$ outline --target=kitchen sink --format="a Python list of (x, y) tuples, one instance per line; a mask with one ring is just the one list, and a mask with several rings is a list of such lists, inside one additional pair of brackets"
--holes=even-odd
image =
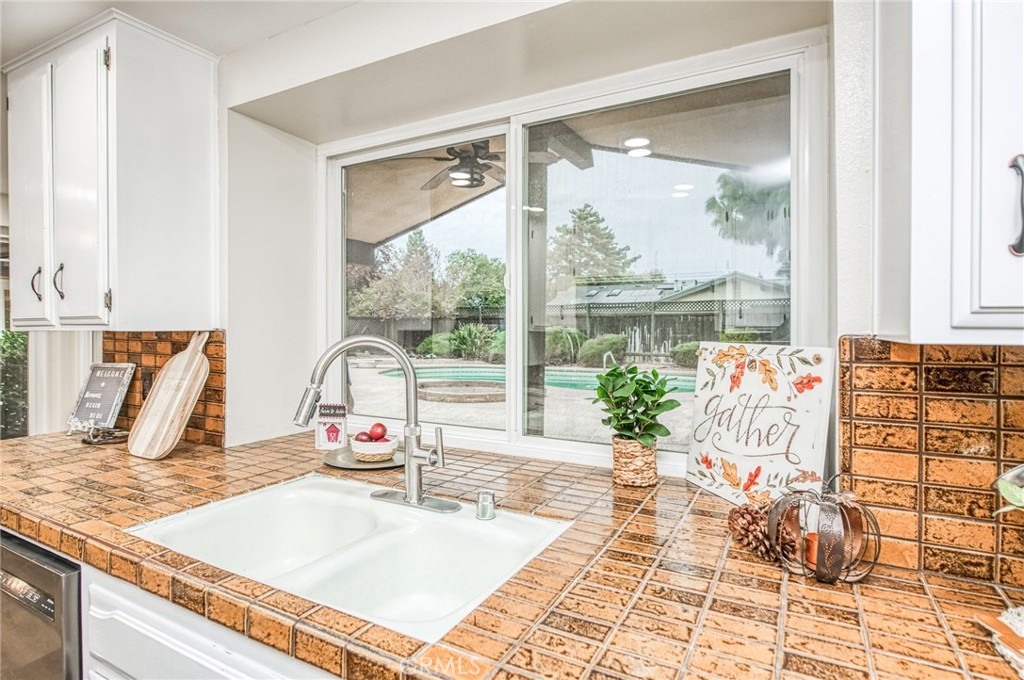
[(498, 587), (562, 533), (568, 523), (499, 511), (495, 520), (476, 520), (474, 506), (464, 505), (454, 514), (436, 514), (412, 507), (379, 502), (369, 497), (379, 487), (315, 474), (135, 527), (130, 533), (208, 563), (429, 642), (435, 642)]

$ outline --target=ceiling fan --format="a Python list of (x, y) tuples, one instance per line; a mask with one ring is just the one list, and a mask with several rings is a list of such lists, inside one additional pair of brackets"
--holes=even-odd
[(504, 161), (504, 153), (491, 153), (488, 140), (471, 143), (468, 151), (452, 145), (446, 149), (447, 157), (435, 157), (431, 160), (448, 162), (457, 161), (454, 165), (442, 169), (421, 187), (422, 191), (430, 191), (442, 185), (446, 180), (450, 180), (452, 185), (461, 188), (478, 188), (484, 184), (484, 175), (490, 176), (500, 184), (505, 183), (505, 170), (488, 161)]

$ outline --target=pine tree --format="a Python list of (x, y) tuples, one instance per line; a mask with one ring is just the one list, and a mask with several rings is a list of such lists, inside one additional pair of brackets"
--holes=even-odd
[(555, 227), (555, 235), (550, 237), (547, 264), (549, 282), (553, 283), (568, 278), (571, 282), (596, 281), (628, 275), (631, 267), (641, 256), (629, 256), (630, 246), (618, 246), (614, 231), (605, 223), (605, 219), (589, 203), (569, 211), (573, 222)]

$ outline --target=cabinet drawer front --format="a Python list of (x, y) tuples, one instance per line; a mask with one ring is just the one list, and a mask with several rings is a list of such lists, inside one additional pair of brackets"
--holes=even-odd
[(53, 273), (51, 255), (51, 63), (35, 66), (9, 83), (8, 94), (9, 167), (13, 170), (9, 177), (10, 238), (11, 252), (10, 290), (12, 309), (12, 324), (19, 326), (45, 327), (53, 324), (53, 294), (46, 284)]
[(108, 38), (101, 36), (57, 60), (54, 65), (53, 166), (54, 200), (54, 272), (47, 284), (56, 299), (57, 316), (62, 324), (90, 324), (105, 323), (108, 317), (104, 297), (108, 284), (108, 180), (107, 163), (108, 121), (107, 70), (103, 60)]

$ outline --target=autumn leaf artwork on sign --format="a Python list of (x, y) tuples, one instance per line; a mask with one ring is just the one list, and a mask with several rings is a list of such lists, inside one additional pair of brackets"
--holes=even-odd
[(820, 487), (824, 466), (832, 388), (834, 355), (832, 349), (749, 344), (702, 343), (699, 350), (692, 425), (692, 441), (686, 474), (690, 481), (735, 503), (765, 504), (790, 490)]

